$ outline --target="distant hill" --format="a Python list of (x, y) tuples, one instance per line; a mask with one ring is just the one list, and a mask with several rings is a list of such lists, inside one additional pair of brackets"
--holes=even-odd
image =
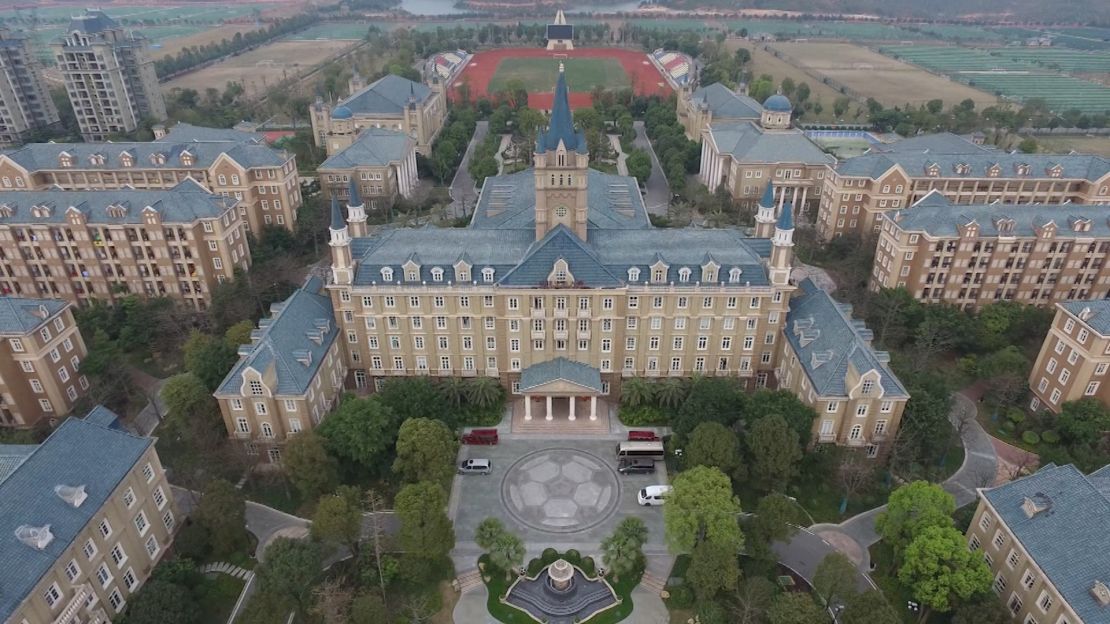
[(980, 18), (989, 22), (1009, 21), (1045, 23), (1071, 23), (1087, 25), (1110, 25), (1110, 3), (1105, 0), (1071, 0), (1052, 2), (1040, 0), (657, 0), (658, 4), (678, 8), (776, 9), (809, 13), (869, 14), (899, 18), (961, 19), (966, 18)]

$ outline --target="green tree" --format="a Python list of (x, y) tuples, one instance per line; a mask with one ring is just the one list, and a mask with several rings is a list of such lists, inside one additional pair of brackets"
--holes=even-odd
[(311, 590), (322, 575), (323, 555), (318, 544), (311, 541), (277, 537), (266, 549), (265, 557), (255, 571), (260, 583), (260, 590), (266, 593), (288, 597), (295, 603), (299, 612), (306, 613), (311, 603)]
[(455, 535), (450, 520), (446, 515), (447, 496), (441, 485), (433, 482), (420, 482), (404, 485), (395, 498), (394, 505), (395, 511), (400, 521), (399, 544), (406, 554), (426, 560), (441, 560), (454, 547)]
[(850, 597), (856, 593), (856, 584), (857, 570), (855, 565), (843, 554), (839, 552), (833, 552), (824, 557), (814, 573), (813, 582), (814, 589), (819, 598), (827, 605), (839, 603), (847, 603)]
[(622, 387), (621, 402), (625, 407), (634, 408), (651, 404), (654, 402), (655, 386), (641, 378), (634, 377), (623, 383)]
[(771, 547), (774, 542), (787, 540), (797, 531), (797, 527), (806, 522), (807, 518), (797, 503), (781, 494), (773, 493), (762, 497), (747, 525), (747, 553), (755, 559), (770, 562), (776, 561)]
[(879, 534), (895, 552), (895, 559), (899, 560), (903, 550), (927, 527), (950, 527), (954, 524), (951, 517), (955, 510), (955, 501), (951, 494), (945, 492), (941, 486), (923, 481), (916, 481), (900, 487), (890, 494), (886, 509), (876, 517), (876, 529)]
[(658, 402), (661, 407), (670, 408), (675, 408), (682, 404), (685, 400), (688, 392), (688, 387), (684, 379), (673, 377), (658, 383), (655, 394)]
[(1018, 145), (1018, 150), (1024, 153), (1030, 154), (1038, 152), (1038, 145), (1035, 139), (1029, 138), (1024, 138)]
[(325, 440), (325, 446), (337, 458), (376, 472), (388, 467), (399, 425), (398, 416), (376, 397), (364, 398), (349, 397), (343, 400), (337, 410), (321, 423), (316, 432)]
[(749, 427), (759, 420), (771, 415), (781, 416), (796, 434), (801, 448), (807, 446), (812, 436), (813, 423), (816, 418), (816, 414), (813, 409), (801, 402), (794, 393), (783, 390), (772, 391), (764, 389), (758, 391), (752, 395), (744, 410), (744, 420)]
[[(171, 439), (188, 440), (190, 445), (206, 458), (226, 445), (226, 431), (218, 406), (211, 393), (193, 373), (182, 373), (169, 378), (160, 390), (167, 412), (161, 435)], [(184, 466), (176, 465), (177, 468), (184, 470)]]
[(506, 530), (502, 522), (498, 519), (494, 517), (488, 517), (479, 523), (475, 530), (475, 543), (481, 548), (487, 552), (501, 534), (503, 534)]
[(224, 342), (226, 346), (235, 352), (237, 352), (240, 345), (251, 344), (251, 334), (254, 329), (254, 325), (252, 321), (248, 319), (236, 323), (227, 329), (224, 334)]
[(691, 554), (686, 579), (700, 602), (710, 600), (722, 591), (730, 591), (736, 588), (736, 584), (740, 574), (738, 563), (738, 553), (726, 548), (722, 548), (711, 542), (705, 541), (696, 545)]
[(1008, 624), (1012, 621), (1011, 616), (997, 595), (990, 592), (983, 592), (963, 601), (956, 607), (952, 620), (952, 624)]
[(207, 531), (213, 553), (218, 557), (224, 557), (245, 548), (249, 542), (246, 530), (245, 511), (245, 500), (241, 492), (226, 480), (216, 479), (209, 483), (192, 514), (192, 519)]
[(199, 607), (187, 588), (164, 580), (152, 579), (135, 595), (129, 599), (124, 621), (127, 624), (195, 624), (199, 622)]
[(325, 496), (319, 500), (312, 520), (311, 533), (315, 539), (342, 545), (348, 548), (354, 556), (358, 557), (362, 528), (362, 512), (359, 502), (359, 493), (356, 487), (345, 486), (342, 493)]
[(228, 345), (225, 340), (219, 339), (194, 330), (183, 346), (185, 369), (194, 374), (203, 382), (210, 392), (214, 392), (235, 363), (237, 357), (235, 348)]
[(922, 528), (906, 548), (903, 556), (904, 562), (898, 572), (898, 579), (909, 588), (926, 609), (944, 612), (950, 611), (959, 600), (965, 600), (976, 594), (987, 590), (991, 583), (991, 574), (980, 553), (969, 550), (962, 534), (953, 527), (932, 525)]
[(645, 562), (642, 547), (646, 543), (648, 535), (646, 525), (637, 517), (628, 517), (621, 521), (612, 534), (604, 539), (601, 545), (603, 562), (611, 572), (614, 580), (618, 580), (621, 576), (637, 574), (644, 569)]
[(809, 595), (803, 592), (786, 592), (778, 596), (773, 600), (768, 612), (768, 624), (827, 624), (829, 620), (827, 613), (815, 603)]
[(764, 491), (771, 491), (783, 489), (797, 471), (797, 465), (803, 455), (799, 446), (797, 434), (791, 429), (784, 418), (776, 413), (758, 420), (751, 428), (747, 440), (751, 462), (751, 473)]
[(400, 427), (396, 447), (397, 456), (392, 470), (407, 482), (428, 481), (439, 483), (448, 483), (455, 471), (454, 460), (458, 451), (458, 444), (452, 431), (441, 421), (424, 418), (414, 418), (404, 422)]
[[(869, 590), (864, 592), (852, 594), (847, 597), (844, 610), (840, 614), (840, 624), (899, 624), (903, 621), (899, 613), (892, 607), (880, 590)], [(1004, 624), (1000, 622), (996, 624)]]
[(335, 489), (338, 482), (336, 461), (327, 453), (322, 439), (314, 431), (303, 431), (290, 437), (282, 453), (282, 462), (288, 478), (305, 499), (314, 499), (324, 493)]
[(502, 531), (490, 545), (488, 551), (491, 564), (498, 569), (505, 571), (507, 579), (512, 579), (514, 568), (522, 564), (525, 552), (523, 541), (516, 535), (507, 531)]
[(701, 466), (714, 467), (734, 478), (738, 478), (737, 471), (741, 469), (740, 444), (737, 435), (731, 430), (718, 422), (707, 422), (698, 425), (691, 433), (683, 449), (683, 462), (686, 467)]
[(686, 436), (701, 422), (717, 422), (727, 426), (732, 426), (744, 411), (747, 401), (747, 395), (735, 379), (720, 377), (706, 377), (697, 379), (691, 384), (686, 400), (678, 410), (672, 422), (672, 427), (677, 435)]
[(636, 178), (640, 185), (645, 185), (650, 177), (652, 170), (652, 162), (649, 154), (643, 150), (633, 148), (628, 154), (626, 160), (626, 165), (629, 175)]
[(483, 376), (470, 379), (467, 385), (467, 399), (476, 406), (482, 408), (491, 408), (503, 402), (504, 398), (504, 389), (495, 378)]
[(1065, 442), (1075, 444), (1089, 444), (1098, 442), (1106, 431), (1110, 431), (1110, 409), (1094, 398), (1085, 398), (1077, 401), (1070, 401), (1062, 404), (1060, 413), (1056, 420), (1059, 434)]
[(351, 604), (350, 613), (350, 624), (378, 624), (389, 621), (386, 607), (381, 597), (369, 591), (365, 591), (355, 597)]
[(432, 380), (426, 377), (409, 377), (407, 378), (394, 378), (387, 381), (377, 396), (381, 403), (392, 411), (399, 424), (412, 418), (427, 418), (439, 420), (452, 427), (458, 412)]
[(737, 553), (743, 548), (744, 538), (738, 524), (738, 516), (741, 511), (739, 500), (734, 496), (729, 478), (716, 468), (697, 466), (681, 473), (674, 479), (672, 492), (668, 495), (664, 510), (666, 542), (674, 552), (690, 552), (699, 543), (708, 541), (718, 548)]

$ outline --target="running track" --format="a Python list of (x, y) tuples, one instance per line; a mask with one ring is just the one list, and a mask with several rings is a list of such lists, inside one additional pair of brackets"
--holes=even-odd
[[(619, 61), (629, 78), (635, 93), (639, 95), (669, 95), (671, 89), (644, 52), (615, 48), (587, 48), (556, 52), (535, 48), (504, 48), (476, 53), (451, 86), (450, 95), (453, 100), (457, 97), (457, 87), (465, 82), (469, 83), (472, 97), (488, 96), (488, 86), (502, 60), (508, 58), (553, 58), (557, 54), (573, 58), (611, 58)], [(554, 85), (551, 92), (529, 93), (528, 104), (532, 109), (551, 110)], [(586, 92), (571, 92), (569, 99), (571, 109), (591, 106), (591, 95)]]

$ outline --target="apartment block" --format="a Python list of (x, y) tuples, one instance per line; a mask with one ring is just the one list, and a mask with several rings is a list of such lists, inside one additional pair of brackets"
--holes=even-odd
[(780, 388), (790, 390), (818, 414), (813, 426), (813, 442), (863, 448), (869, 458), (884, 454), (898, 429), (909, 393), (889, 368), (889, 354), (872, 348), (873, 333), (860, 321), (851, 318), (851, 305), (839, 303), (808, 278), (799, 283), (798, 290), (791, 298), (784, 328), (784, 353), (776, 374)]
[[(879, 231), (884, 218), (919, 201), (931, 193), (940, 193), (954, 205), (1014, 204), (1021, 205), (1110, 204), (1110, 160), (1100, 156), (1006, 153), (980, 145), (951, 134), (938, 134), (903, 140), (893, 144), (875, 146), (867, 153), (832, 166), (825, 177), (816, 224), (819, 238), (826, 241), (844, 235), (868, 236)], [(1063, 219), (1071, 208), (1061, 206)]]
[(216, 285), (233, 278), (235, 268), (249, 268), (250, 256), (246, 233), (235, 199), (213, 194), (190, 178), (167, 190), (59, 191), (13, 191), (0, 193), (0, 294), (57, 298), (80, 304), (95, 299), (110, 301), (127, 294), (175, 297), (204, 310)]
[(56, 299), (31, 299), (6, 296), (0, 298), (0, 406), (0, 427), (32, 428), (46, 418), (51, 422), (68, 414), (76, 400), (89, 388), (89, 382), (78, 370), (87, 353), (86, 346), (78, 329), (69, 303)]
[(13, 624), (70, 623), (74, 622), (105, 623), (117, 618), (133, 594), (140, 590), (171, 545), (179, 519), (173, 495), (155, 449), (153, 439), (134, 436), (121, 427), (115, 414), (101, 406), (92, 410), (85, 418), (68, 418), (40, 445), (6, 445), (0, 448), (0, 501), (0, 530), (6, 537), (0, 545), (0, 558), (5, 564), (0, 572), (0, 620)]
[(59, 124), (59, 115), (42, 75), (42, 70), (31, 48), (30, 37), (25, 33), (19, 33), (0, 27), (0, 145), (20, 144), (35, 132), (47, 131)]
[(372, 213), (389, 208), (399, 198), (406, 198), (412, 195), (417, 183), (416, 146), (415, 140), (401, 132), (376, 128), (367, 128), (361, 132), (352, 144), (329, 158), (317, 168), (317, 175), (326, 198), (335, 197), (346, 203), (366, 203), (365, 208)]
[(980, 205), (956, 205), (936, 190), (907, 209), (898, 212), (882, 222), (871, 279), (871, 289), (903, 287), (920, 301), (948, 303), (971, 309), (999, 300), (1046, 306), (1060, 301), (1104, 298), (1110, 291), (1110, 271), (1104, 263), (1110, 248), (1110, 205), (1078, 205), (1068, 206), (1000, 204)]
[(1036, 410), (1043, 408), (1055, 413), (1059, 412), (1063, 403), (1092, 397), (1110, 406), (1110, 387), (1102, 385), (1110, 368), (1110, 299), (1091, 300), (1057, 303), (1055, 316), (1030, 374), (1029, 383), (1033, 395), (1029, 409)]
[(433, 142), (444, 125), (447, 113), (445, 85), (438, 73), (433, 72), (426, 84), (389, 74), (367, 85), (357, 73), (349, 82), (349, 96), (330, 108), (320, 97), (310, 108), (310, 116), (316, 145), (323, 148), (330, 157), (352, 144), (363, 130), (373, 128), (392, 130), (408, 135), (416, 142), (416, 151), (428, 157)]
[(240, 345), (240, 359), (215, 392), (230, 439), (241, 441), (248, 455), (264, 455), (270, 463), (277, 464), (281, 459), (281, 448), (292, 435), (315, 428), (336, 404), (347, 376), (345, 358), (338, 339), (339, 333), (330, 297), (319, 278), (312, 277), (285, 301), (271, 305), (270, 316), (261, 320), (257, 329), (252, 332), (250, 344)]
[(113, 135), (132, 132), (146, 119), (162, 120), (166, 118), (166, 109), (149, 49), (149, 41), (139, 33), (124, 28), (101, 10), (87, 8), (85, 13), (72, 19), (64, 36), (52, 45), (57, 65), (61, 73), (84, 140), (88, 142), (106, 141)]
[(1110, 466), (1084, 476), (1074, 465), (1059, 466), (1048, 464), (1034, 474), (991, 488), (979, 489), (979, 503), (967, 532), (968, 545), (971, 551), (982, 552), (993, 576), (992, 588), (1016, 622), (1023, 624), (1097, 624), (1110, 621), (1110, 561), (1106, 554), (1110, 549)]
[(187, 179), (198, 182), (213, 193), (236, 199), (241, 219), (252, 232), (258, 233), (268, 224), (293, 229), (302, 200), (294, 154), (269, 147), (256, 134), (178, 124), (166, 134), (152, 142), (127, 142), (103, 144), (69, 143), (39, 143), (0, 153), (0, 190), (49, 190), (57, 188), (76, 191), (130, 188), (139, 189), (171, 189)]

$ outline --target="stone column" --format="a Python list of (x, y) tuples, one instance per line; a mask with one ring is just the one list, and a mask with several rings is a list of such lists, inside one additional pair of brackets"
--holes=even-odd
[(778, 206), (778, 210), (776, 212), (776, 219), (779, 212), (780, 214), (785, 201), (786, 187), (782, 187), (780, 191)]
[(525, 412), (524, 419), (529, 422), (532, 418), (531, 409), (531, 404), (532, 398), (526, 395), (524, 399), (525, 405)]
[(596, 411), (597, 405), (597, 396), (590, 396), (590, 420), (593, 421), (597, 420), (597, 415)]
[(549, 421), (553, 420), (552, 405), (552, 396), (548, 395), (546, 398), (546, 415), (545, 420)]
[(573, 396), (568, 397), (569, 405), (569, 421), (576, 421), (576, 398), (577, 397)]
[(792, 204), (795, 214), (797, 214), (799, 209), (798, 203), (797, 203), (799, 187), (795, 186), (793, 189), (792, 200)]
[(802, 187), (802, 197), (800, 205), (795, 208), (796, 219), (801, 219), (804, 215), (805, 207), (807, 199), (808, 187)]

